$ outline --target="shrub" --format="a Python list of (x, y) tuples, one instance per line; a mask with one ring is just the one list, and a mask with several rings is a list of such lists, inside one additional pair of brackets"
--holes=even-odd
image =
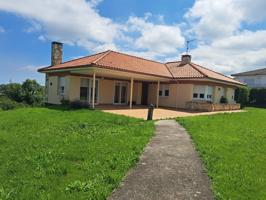
[(238, 104), (239, 102), (241, 106), (241, 108), (244, 108), (247, 104), (249, 101), (249, 89), (246, 87), (240, 87), (242, 88), (237, 88), (235, 92), (235, 100)]
[(60, 103), (61, 101), (61, 105), (65, 106), (69, 106), (70, 102), (70, 101), (63, 98), (64, 99), (61, 99)]
[(226, 97), (222, 96), (220, 100), (220, 103), (227, 104), (228, 104), (228, 101)]
[(8, 84), (4, 84), (0, 85), (0, 96), (4, 96), (7, 97), (12, 100), (18, 102), (22, 102), (23, 100), (23, 94), (21, 84), (17, 83), (10, 83)]
[(253, 88), (250, 90), (249, 101), (251, 104), (262, 105), (266, 105), (266, 88)]
[(23, 97), (23, 101), (30, 105), (38, 105), (42, 103), (43, 99), (43, 88), (42, 86), (38, 84), (36, 80), (32, 80), (28, 79), (25, 81), (24, 81), (21, 87), (22, 87)]
[(22, 85), (18, 83), (12, 83), (4, 84), (0, 85), (0, 97), (5, 97), (13, 101), (15, 101), (19, 103), (24, 102), (30, 105), (39, 105), (43, 102), (44, 87), (38, 84), (36, 80), (32, 80), (28, 79), (25, 81), (24, 81)]
[(70, 102), (69, 107), (72, 109), (79, 109), (86, 108), (90, 108), (90, 106), (88, 102), (82, 101), (77, 100), (77, 101)]
[(17, 102), (10, 99), (6, 97), (0, 97), (0, 109), (3, 110), (11, 110), (17, 108), (24, 107), (25, 105), (21, 103), (17, 103)]

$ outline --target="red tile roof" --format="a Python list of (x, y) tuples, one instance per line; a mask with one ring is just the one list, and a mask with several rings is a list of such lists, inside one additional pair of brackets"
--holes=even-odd
[(222, 74), (206, 68), (197, 64), (193, 63), (192, 62), (188, 64), (182, 65), (180, 61), (176, 61), (178, 62), (172, 62), (166, 63), (166, 65), (172, 74), (174, 78), (180, 79), (189, 78), (208, 78), (223, 81), (232, 83), (237, 84), (244, 85), (244, 84), (232, 78), (226, 76)]
[(206, 78), (218, 80), (240, 85), (244, 84), (240, 82), (221, 74), (193, 63), (182, 65), (180, 61), (174, 62), (170, 62), (165, 64), (158, 62), (141, 58), (134, 56), (109, 50), (109, 51), (102, 52), (97, 54), (65, 62), (61, 64), (40, 69), (37, 71), (44, 72), (61, 69), (75, 68), (96, 66), (96, 67), (130, 72), (150, 75), (169, 78), (179, 79)]

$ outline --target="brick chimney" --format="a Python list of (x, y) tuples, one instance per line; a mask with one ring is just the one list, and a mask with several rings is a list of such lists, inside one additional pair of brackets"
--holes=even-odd
[(191, 61), (191, 55), (185, 54), (186, 55), (182, 55), (181, 62), (182, 65), (189, 64)]
[(52, 42), (51, 47), (51, 65), (54, 66), (52, 65), (57, 65), (62, 63), (62, 56), (63, 52), (62, 51), (63, 47), (63, 43), (57, 42)]

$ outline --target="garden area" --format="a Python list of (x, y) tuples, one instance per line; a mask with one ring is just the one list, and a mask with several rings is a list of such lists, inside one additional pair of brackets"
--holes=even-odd
[(250, 108), (246, 108), (247, 112), (230, 114), (223, 114), (208, 116), (201, 116), (176, 119), (180, 124), (185, 127), (191, 136), (207, 170), (212, 183), (212, 187), (216, 199), (251, 199), (262, 200), (266, 199), (266, 142), (266, 125), (265, 121), (266, 117), (266, 109)]
[(116, 188), (125, 174), (138, 160), (139, 156), (153, 134), (154, 127), (153, 122), (148, 122), (141, 120), (105, 113), (98, 111), (82, 110), (70, 110), (58, 107), (50, 107), (46, 108), (23, 108), (0, 112), (0, 199), (89, 199), (93, 200), (104, 199)]

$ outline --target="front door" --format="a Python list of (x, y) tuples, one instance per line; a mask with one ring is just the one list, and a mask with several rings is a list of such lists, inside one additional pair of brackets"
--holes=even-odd
[(114, 104), (126, 104), (127, 102), (127, 83), (121, 82), (116, 82), (115, 84), (114, 99)]
[(142, 89), (141, 104), (143, 105), (147, 105), (148, 103), (148, 90), (149, 84), (148, 83), (144, 83), (143, 81), (142, 85)]

